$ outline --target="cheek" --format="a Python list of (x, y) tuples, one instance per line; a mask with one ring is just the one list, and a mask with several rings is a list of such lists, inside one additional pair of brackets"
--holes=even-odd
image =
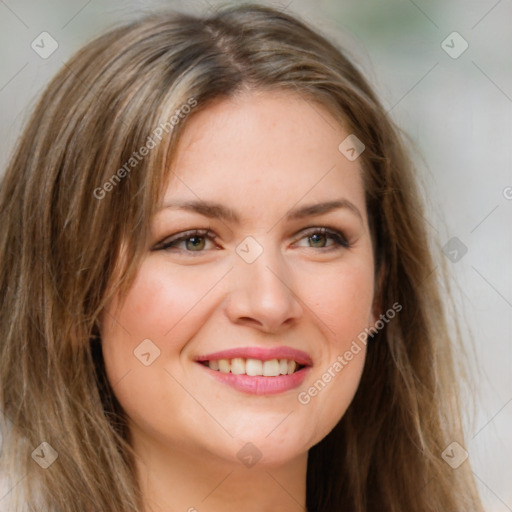
[(373, 298), (373, 273), (370, 266), (361, 263), (353, 264), (347, 264), (339, 267), (334, 271), (327, 271), (323, 273), (317, 273), (314, 280), (309, 281), (302, 291), (307, 303), (322, 322), (328, 334), (329, 339), (333, 339), (335, 343), (342, 346), (355, 337), (368, 326), (372, 308)]
[(120, 321), (134, 326), (135, 332), (138, 327), (148, 332), (152, 332), (162, 337), (193, 309), (198, 303), (205, 292), (210, 279), (201, 279), (192, 272), (174, 272), (164, 264), (147, 261), (141, 268), (122, 310), (117, 317)]
[[(142, 346), (148, 347), (151, 358), (158, 354), (158, 358), (150, 366), (155, 369), (170, 357), (178, 357), (183, 347), (199, 328), (202, 320), (200, 316), (205, 314), (204, 308), (197, 307), (201, 300), (219, 278), (212, 273), (208, 276), (200, 275), (193, 272), (173, 272), (170, 266), (148, 259), (140, 268), (137, 276), (122, 305), (116, 300), (107, 305), (100, 319), (103, 354), (110, 382), (116, 382), (129, 372), (133, 374), (145, 368), (136, 355)], [(150, 344), (144, 340), (151, 340)]]
[[(176, 417), (161, 408), (161, 404), (179, 403), (183, 398), (183, 392), (165, 370), (169, 368), (179, 381), (183, 380), (180, 371), (180, 356), (183, 348), (200, 328), (208, 311), (204, 310), (207, 301), (201, 301), (220, 278), (217, 272), (211, 272), (207, 276), (190, 268), (185, 273), (182, 268), (178, 273), (169, 265), (160, 262), (148, 260), (143, 263), (122, 305), (116, 299), (107, 305), (100, 319), (103, 356), (108, 379), (118, 400), (129, 417), (151, 430), (154, 422), (175, 425)], [(158, 419), (146, 423), (147, 418), (151, 418), (158, 408)], [(149, 353), (149, 365), (145, 367), (143, 354)]]
[(159, 340), (168, 344), (170, 339), (181, 339), (176, 333), (186, 331), (197, 324), (198, 315), (202, 312), (202, 308), (197, 307), (203, 298), (219, 279), (215, 272), (208, 273), (189, 271), (185, 272), (181, 269), (176, 270), (162, 262), (147, 260), (140, 268), (137, 277), (124, 302), (120, 308), (113, 304), (106, 308), (107, 312), (104, 317), (109, 324), (108, 319), (116, 318), (115, 322), (111, 320), (108, 335), (119, 338), (129, 337), (133, 342), (139, 342), (146, 338), (153, 339), (157, 345)]
[(339, 266), (335, 272), (316, 273), (315, 280), (303, 291), (304, 297), (309, 297), (308, 304), (319, 320), (318, 325), (322, 327), (327, 342), (323, 348), (321, 362), (317, 367), (308, 387), (302, 388), (298, 399), (300, 404), (314, 416), (323, 420), (315, 423), (315, 436), (319, 439), (325, 436), (338, 422), (345, 413), (357, 391), (364, 366), (366, 353), (366, 346), (361, 335), (370, 324), (373, 299), (373, 270), (371, 260), (360, 259), (352, 261), (347, 259), (346, 264)]

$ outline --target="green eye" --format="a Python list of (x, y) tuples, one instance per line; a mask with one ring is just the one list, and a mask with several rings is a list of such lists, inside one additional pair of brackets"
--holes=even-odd
[[(174, 236), (161, 242), (155, 246), (153, 250), (181, 250), (190, 253), (200, 253), (204, 251), (208, 242), (213, 243), (215, 237), (213, 233), (208, 230), (192, 230)], [(180, 243), (185, 245), (183, 247), (179, 247)]]
[(312, 234), (314, 235), (308, 237), (309, 239), (312, 243), (314, 247), (324, 247), (328, 237), (327, 237), (323, 234)]
[(192, 250), (192, 251), (205, 249), (204, 248), (206, 244), (204, 237), (196, 236), (192, 236), (194, 237), (189, 237), (185, 239), (184, 239), (187, 250)]
[[(153, 250), (181, 251), (190, 254), (198, 255), (203, 252), (209, 249), (208, 242), (214, 246), (215, 234), (208, 230), (193, 230), (175, 235), (161, 242), (155, 246)], [(302, 232), (302, 237), (298, 241), (307, 240), (307, 247), (319, 249), (334, 250), (342, 247), (349, 248), (350, 244), (342, 233), (334, 229), (323, 227), (312, 227)], [(330, 239), (333, 243), (328, 243)], [(298, 244), (300, 247), (305, 245)]]
[[(308, 246), (312, 248), (318, 248), (320, 249), (341, 247), (349, 248), (351, 245), (343, 234), (337, 230), (325, 227), (312, 227), (303, 232), (303, 239), (307, 239), (309, 244)], [(334, 243), (328, 244), (329, 239)]]

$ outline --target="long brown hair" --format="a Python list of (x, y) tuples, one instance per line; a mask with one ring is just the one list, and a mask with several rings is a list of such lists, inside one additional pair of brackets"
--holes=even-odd
[[(148, 242), (150, 220), (162, 197), (180, 132), (194, 112), (207, 107), (211, 100), (232, 96), (245, 89), (288, 91), (327, 108), (367, 146), (362, 156), (368, 215), (375, 249), (377, 296), (382, 312), (398, 301), (403, 311), (368, 343), (367, 359), (358, 392), (346, 413), (334, 429), (308, 453), (307, 507), (310, 512), (356, 511), (463, 512), (482, 511), (468, 462), (453, 470), (440, 455), (453, 440), (464, 446), (458, 399), (458, 384), (452, 352), (458, 337), (449, 334), (439, 283), (430, 273), (434, 267), (431, 242), (426, 231), (421, 196), (401, 135), (357, 68), (345, 56), (343, 52), (297, 18), (268, 7), (245, 5), (228, 7), (203, 17), (177, 13), (158, 13), (109, 31), (80, 50), (49, 84), (23, 134), (4, 177), (0, 193), (0, 406), (4, 414), (2, 465), (19, 485), (11, 493), (24, 488), (24, 503), (30, 510), (119, 512), (141, 510), (142, 499), (136, 481), (124, 414), (105, 375), (96, 322), (107, 300), (117, 293), (127, 293)], [(58, 459), (45, 471), (32, 462), (31, 452), (44, 441), (58, 453)], [(133, 154), (151, 145), (155, 146), (141, 159)]]

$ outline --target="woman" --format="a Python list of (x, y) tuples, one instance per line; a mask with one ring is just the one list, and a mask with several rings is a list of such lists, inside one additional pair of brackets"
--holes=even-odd
[[(438, 285), (429, 274), (434, 266), (413, 171), (397, 131), (368, 84), (341, 51), (296, 18), (265, 6), (231, 6), (205, 18), (179, 14), (157, 14), (108, 32), (79, 51), (49, 85), (23, 135), (3, 181), (1, 192), (1, 406), (4, 413), (2, 461), (15, 486), (4, 500), (19, 499), (9, 510), (96, 511), (240, 510), (377, 511), (481, 511), (481, 507), (464, 449), (451, 344)], [(446, 452), (460, 461), (448, 464)]]

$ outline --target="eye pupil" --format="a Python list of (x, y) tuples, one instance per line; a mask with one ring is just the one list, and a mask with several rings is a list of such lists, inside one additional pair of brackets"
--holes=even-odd
[(311, 240), (313, 244), (320, 242), (320, 246), (323, 246), (322, 242), (325, 242), (325, 235), (323, 234), (314, 234), (310, 236), (310, 240)]
[(187, 241), (187, 249), (193, 248), (198, 249), (196, 248), (202, 249), (204, 248), (204, 244), (205, 240), (204, 237), (198, 236), (192, 236), (194, 237), (189, 237)]

